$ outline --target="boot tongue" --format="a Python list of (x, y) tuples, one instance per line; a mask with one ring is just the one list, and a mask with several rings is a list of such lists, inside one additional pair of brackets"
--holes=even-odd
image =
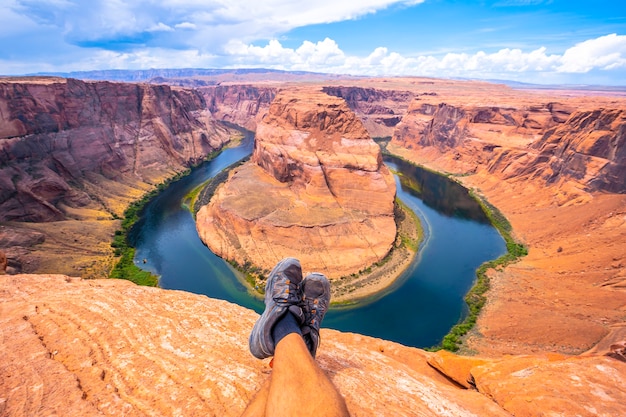
[(318, 281), (307, 281), (306, 284), (306, 294), (307, 298), (316, 298), (324, 294), (324, 286), (322, 282)]
[(289, 312), (295, 317), (297, 322), (299, 326), (300, 325), (304, 324), (305, 320), (304, 312), (303, 312), (302, 308), (296, 305), (290, 305), (288, 309)]
[(293, 263), (295, 264), (291, 264), (286, 268), (284, 269), (283, 273), (289, 278), (291, 282), (295, 284), (299, 284), (302, 280), (302, 271), (300, 266), (301, 265)]

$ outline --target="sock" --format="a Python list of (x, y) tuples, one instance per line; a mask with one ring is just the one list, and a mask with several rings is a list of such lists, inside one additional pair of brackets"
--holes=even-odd
[(276, 323), (272, 329), (272, 337), (274, 341), (274, 347), (286, 336), (291, 333), (296, 333), (302, 336), (302, 333), (295, 317), (291, 312), (287, 311), (287, 313)]

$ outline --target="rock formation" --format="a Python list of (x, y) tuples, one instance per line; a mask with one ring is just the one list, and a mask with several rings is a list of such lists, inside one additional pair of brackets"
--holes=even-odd
[(111, 212), (121, 216), (126, 202), (136, 198), (165, 178), (204, 158), (212, 151), (221, 147), (229, 136), (212, 118), (201, 95), (195, 91), (161, 86), (39, 78), (41, 79), (6, 79), (0, 82), (0, 221), (11, 220), (37, 222), (80, 217), (110, 217)]
[(440, 156), (449, 153), (454, 155), (457, 172), (473, 172), (479, 164), (486, 166), (491, 173), (505, 179), (537, 176), (550, 183), (575, 183), (581, 188), (591, 191), (601, 190), (620, 193), (626, 192), (626, 111), (622, 109), (591, 108), (578, 110), (572, 105), (538, 100), (531, 106), (506, 107), (463, 105), (444, 103), (434, 104), (432, 99), (428, 102), (422, 99), (412, 101), (407, 114), (394, 132), (394, 141), (404, 147), (421, 147), (426, 152)]
[(207, 107), (215, 119), (232, 123), (255, 132), (257, 125), (268, 110), (271, 102), (274, 98), (278, 89), (277, 87), (268, 87), (248, 85), (219, 85), (221, 86), (209, 87), (199, 89), (203, 95), (207, 103)]
[[(341, 86), (324, 86), (321, 90), (330, 95), (343, 98), (351, 109), (361, 121), (371, 137), (391, 137), (395, 127), (406, 113), (409, 104), (416, 95), (408, 90), (384, 88), (371, 88), (347, 85)], [(276, 84), (228, 84), (198, 88), (203, 95), (214, 118), (236, 124), (250, 130), (255, 131), (262, 118), (267, 112), (271, 102), (280, 89), (284, 89), (284, 85)], [(430, 96), (435, 93), (422, 93)]]
[(348, 105), (361, 120), (372, 137), (385, 137), (392, 136), (394, 128), (400, 121), (406, 112), (409, 104), (416, 94), (405, 90), (388, 90), (350, 86), (328, 86), (323, 88), (324, 93), (345, 99)]
[[(268, 362), (255, 359), (248, 351), (247, 340), (251, 328), (258, 315), (252, 311), (226, 302), (184, 292), (142, 287), (120, 280), (82, 280), (59, 275), (3, 275), (0, 281), (0, 415), (17, 417), (58, 415), (71, 416), (239, 416), (256, 391), (271, 373)], [(602, 352), (587, 356), (531, 355), (500, 358), (468, 358), (443, 352), (432, 353), (369, 337), (323, 329), (317, 361), (343, 395), (352, 416), (533, 416), (542, 415), (617, 416), (626, 414), (626, 394), (622, 386), (626, 375), (626, 364)]]
[(320, 93), (319, 91), (283, 91), (276, 97), (263, 121), (258, 127), (252, 160), (234, 171), (228, 181), (217, 190), (210, 203), (197, 213), (197, 227), (202, 240), (218, 255), (242, 264), (249, 263), (268, 270), (284, 256), (297, 256), (307, 269), (319, 271), (335, 278), (355, 273), (382, 259), (389, 251), (395, 239), (394, 205), (395, 185), (392, 175), (382, 162), (381, 152), (343, 100)]

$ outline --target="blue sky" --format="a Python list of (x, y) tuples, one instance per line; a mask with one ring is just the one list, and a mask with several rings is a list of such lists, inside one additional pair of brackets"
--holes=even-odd
[(40, 72), (110, 69), (185, 68), (266, 68), (380, 76), (421, 76), (501, 79), (548, 84), (556, 83), (626, 85), (626, 6), (623, 1), (499, 0), (469, 1), (445, 0), (362, 0), (351, 2), (332, 0), (302, 1), (272, 0), (0, 0), (0, 74), (10, 75)]

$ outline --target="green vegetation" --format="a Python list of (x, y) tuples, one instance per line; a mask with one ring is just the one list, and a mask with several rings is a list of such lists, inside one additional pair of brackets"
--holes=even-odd
[[(124, 213), (120, 229), (116, 230), (113, 241), (110, 246), (114, 248), (114, 255), (119, 258), (109, 275), (110, 278), (127, 279), (139, 285), (150, 286), (158, 286), (158, 277), (151, 273), (140, 268), (134, 264), (135, 249), (129, 240), (129, 234), (132, 228), (139, 219), (142, 212), (147, 203), (149, 202), (172, 183), (190, 174), (193, 168), (189, 168), (178, 173), (159, 184), (152, 190), (143, 195), (140, 199), (131, 203)], [(208, 155), (205, 160), (210, 160), (219, 154), (219, 150)]]
[(509, 222), (499, 210), (484, 199), (471, 192), (471, 196), (476, 199), (483, 209), (493, 225), (499, 232), (505, 240), (507, 249), (507, 253), (497, 259), (482, 264), (476, 271), (477, 280), (466, 296), (465, 300), (468, 306), (468, 315), (462, 322), (455, 325), (443, 339), (440, 346), (433, 347), (431, 350), (436, 350), (443, 349), (454, 352), (458, 351), (463, 341), (462, 339), (474, 326), (482, 308), (486, 302), (486, 298), (485, 293), (490, 289), (490, 281), (487, 275), (487, 271), (491, 269), (496, 269), (500, 270), (506, 266), (516, 261), (520, 258), (527, 255), (528, 251), (525, 245), (515, 242), (511, 234), (512, 228)]
[(195, 219), (196, 215), (200, 208), (208, 203), (219, 186), (227, 180), (232, 170), (249, 160), (249, 157), (246, 157), (223, 170), (213, 177), (209, 179), (193, 189), (184, 197), (183, 202), (184, 206), (190, 211)]
[(111, 278), (127, 279), (139, 285), (150, 286), (157, 286), (158, 282), (158, 277), (138, 267), (134, 264), (135, 248), (128, 242), (128, 234), (135, 223), (139, 220), (139, 216), (143, 208), (158, 192), (162, 188), (158, 188), (144, 195), (141, 199), (131, 203), (124, 213), (124, 218), (121, 224), (121, 228), (115, 232), (114, 239), (111, 245), (115, 250), (114, 254), (120, 258), (114, 267), (109, 276)]
[(243, 273), (245, 281), (257, 292), (261, 295), (265, 295), (265, 284), (267, 280), (267, 276), (271, 271), (262, 269), (262, 268), (253, 265), (247, 260), (242, 266), (234, 260), (227, 260), (234, 268)]

